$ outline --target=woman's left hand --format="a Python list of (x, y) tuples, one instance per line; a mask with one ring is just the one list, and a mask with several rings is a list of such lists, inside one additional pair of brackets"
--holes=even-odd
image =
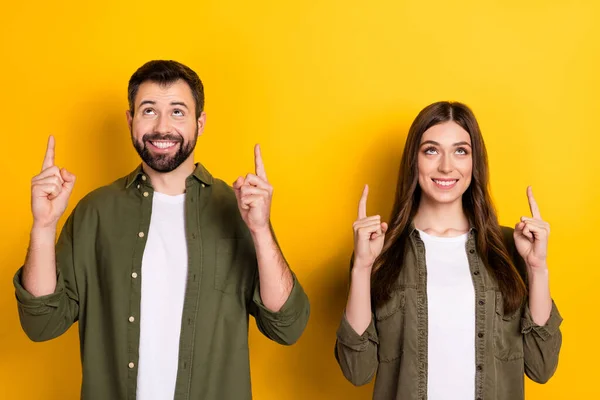
[(526, 263), (528, 267), (534, 271), (547, 268), (546, 260), (547, 256), (548, 242), (550, 231), (550, 225), (542, 219), (537, 203), (533, 195), (531, 185), (527, 189), (527, 194), (532, 217), (521, 217), (521, 222), (516, 224), (514, 232), (514, 239), (517, 250)]

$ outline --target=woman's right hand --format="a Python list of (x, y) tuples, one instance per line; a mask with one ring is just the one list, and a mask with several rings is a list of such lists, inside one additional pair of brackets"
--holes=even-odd
[(368, 186), (366, 184), (359, 202), (358, 213), (358, 219), (353, 223), (354, 237), (354, 268), (372, 268), (374, 262), (381, 252), (383, 247), (385, 236), (388, 226), (386, 222), (381, 222), (381, 218), (379, 215), (367, 217), (367, 208)]

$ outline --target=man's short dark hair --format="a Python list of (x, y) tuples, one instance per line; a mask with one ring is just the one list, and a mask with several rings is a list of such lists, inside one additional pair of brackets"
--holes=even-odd
[(131, 76), (128, 86), (128, 99), (130, 111), (132, 115), (134, 114), (135, 100), (140, 85), (145, 82), (154, 82), (160, 85), (169, 85), (179, 80), (186, 82), (190, 88), (195, 102), (196, 118), (199, 118), (204, 108), (204, 90), (203, 85), (198, 75), (190, 68), (176, 61), (170, 60), (154, 60), (148, 62), (141, 67)]

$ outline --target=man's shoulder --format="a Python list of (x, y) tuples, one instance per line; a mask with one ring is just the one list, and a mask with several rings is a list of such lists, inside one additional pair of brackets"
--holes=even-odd
[(77, 209), (83, 210), (98, 209), (127, 198), (126, 184), (127, 180), (127, 176), (120, 178), (109, 184), (96, 188), (84, 196), (77, 204)]
[(236, 199), (234, 191), (232, 187), (224, 181), (217, 178), (213, 178), (212, 189), (212, 194), (215, 200), (219, 201), (223, 201), (227, 204), (232, 202), (236, 205)]

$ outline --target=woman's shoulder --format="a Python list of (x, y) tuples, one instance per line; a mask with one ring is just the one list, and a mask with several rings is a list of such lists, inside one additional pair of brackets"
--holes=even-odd
[(506, 226), (500, 226), (500, 227), (505, 245), (508, 247), (506, 248), (514, 247), (514, 239), (513, 235), (514, 231), (514, 228)]

